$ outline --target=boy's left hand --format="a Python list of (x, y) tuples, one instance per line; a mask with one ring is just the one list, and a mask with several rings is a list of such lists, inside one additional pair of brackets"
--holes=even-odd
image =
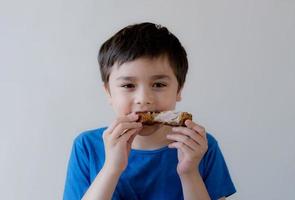
[(178, 157), (179, 163), (178, 161), (177, 171), (180, 176), (187, 175), (192, 174), (190, 173), (195, 173), (198, 168), (200, 162), (202, 158), (208, 149), (208, 145), (205, 128), (197, 124), (190, 120), (186, 120), (184, 124), (188, 127), (173, 127), (172, 130), (174, 133), (167, 135), (167, 138), (174, 141), (173, 143), (169, 144), (169, 148), (174, 148), (178, 149)]

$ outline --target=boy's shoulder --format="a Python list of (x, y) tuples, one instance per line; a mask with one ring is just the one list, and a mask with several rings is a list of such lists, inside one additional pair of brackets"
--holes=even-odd
[(210, 146), (214, 146), (218, 144), (217, 140), (215, 138), (212, 134), (207, 132), (206, 134), (209, 148)]
[(87, 146), (92, 143), (96, 142), (100, 142), (102, 139), (102, 135), (104, 131), (105, 131), (107, 127), (101, 127), (99, 128), (93, 129), (84, 131), (79, 134), (74, 140), (74, 144), (79, 145), (87, 145)]

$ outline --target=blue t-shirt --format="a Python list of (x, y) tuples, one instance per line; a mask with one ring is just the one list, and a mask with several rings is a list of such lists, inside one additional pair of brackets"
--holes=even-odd
[[(167, 146), (156, 150), (131, 150), (127, 167), (121, 175), (113, 195), (113, 200), (179, 200), (183, 199), (182, 186), (178, 175), (176, 169), (178, 162), (177, 153), (177, 149), (170, 149)], [(103, 144), (102, 134), (107, 127), (103, 128), (87, 131), (79, 135), (74, 141), (71, 154), (69, 161), (63, 199), (66, 200), (80, 200), (103, 166), (105, 159), (104, 142)], [(207, 133), (208, 145), (208, 150), (205, 154), (199, 165), (199, 170), (211, 199), (214, 200), (224, 196), (226, 197), (236, 192), (224, 159), (217, 142), (210, 133)]]

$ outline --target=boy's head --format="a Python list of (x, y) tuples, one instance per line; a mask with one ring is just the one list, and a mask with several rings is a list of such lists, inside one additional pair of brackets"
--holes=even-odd
[[(166, 28), (155, 25), (151, 23), (143, 23), (126, 27), (117, 33), (103, 44), (100, 50), (98, 59), (100, 64), (101, 73), (108, 99), (114, 110), (118, 116), (123, 116), (134, 112), (151, 111), (160, 111), (175, 110), (176, 102), (181, 100), (181, 94), (188, 66), (186, 52), (176, 37), (169, 32)], [(155, 125), (151, 126), (145, 126), (140, 133), (142, 135), (148, 135), (153, 133), (160, 128), (160, 125)]]
[(177, 38), (164, 27), (151, 23), (146, 22), (146, 23), (137, 24), (128, 26), (122, 29), (109, 39), (101, 46), (98, 57), (102, 80), (106, 86), (109, 82), (109, 78), (114, 65), (120, 66), (127, 62), (133, 61), (139, 58), (155, 58), (163, 56), (166, 56), (175, 75), (178, 83), (178, 92), (183, 87), (188, 69), (188, 64), (186, 52)]

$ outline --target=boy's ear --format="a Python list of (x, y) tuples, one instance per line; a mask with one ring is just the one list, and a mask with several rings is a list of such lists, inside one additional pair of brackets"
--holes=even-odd
[(112, 104), (111, 97), (110, 89), (108, 83), (104, 83), (103, 87), (107, 96), (108, 102), (110, 105)]
[(182, 100), (182, 95), (181, 97), (182, 91), (183, 87), (182, 89), (181, 87), (177, 93), (176, 101), (179, 102)]

